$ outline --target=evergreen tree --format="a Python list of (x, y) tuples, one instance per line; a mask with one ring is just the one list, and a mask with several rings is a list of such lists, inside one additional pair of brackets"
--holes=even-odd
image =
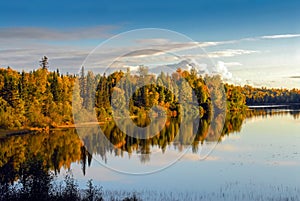
[(40, 61), (40, 65), (42, 68), (43, 69), (48, 69), (49, 66), (47, 65), (49, 64), (48, 61), (48, 57), (45, 56), (44, 55)]

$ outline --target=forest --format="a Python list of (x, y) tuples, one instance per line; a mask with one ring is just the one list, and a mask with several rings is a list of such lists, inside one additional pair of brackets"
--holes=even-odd
[[(157, 105), (163, 108), (164, 112), (156, 110), (153, 115), (160, 115), (163, 113), (170, 117), (180, 117), (184, 115), (190, 116), (195, 114), (208, 115), (213, 112), (218, 112), (227, 109), (227, 111), (239, 111), (244, 110), (250, 105), (277, 104), (296, 104), (300, 103), (300, 89), (279, 89), (257, 88), (249, 86), (236, 86), (222, 83), (222, 79), (218, 76), (199, 76), (194, 68), (189, 71), (179, 69), (171, 75), (162, 73), (158, 75), (148, 74), (148, 67), (140, 66), (137, 73), (132, 74), (128, 68), (126, 72), (121, 71), (117, 71), (109, 75), (102, 74), (95, 74), (91, 71), (85, 72), (83, 66), (79, 75), (60, 74), (59, 70), (53, 72), (49, 71), (46, 65), (41, 65), (39, 69), (28, 72), (23, 71), (19, 72), (9, 68), (0, 68), (0, 128), (5, 129), (38, 128), (52, 128), (64, 125), (72, 125), (74, 122), (72, 108), (72, 103), (79, 115), (87, 117), (86, 121), (89, 121), (88, 116), (89, 111), (95, 111), (98, 121), (106, 121), (112, 118), (113, 113), (111, 104), (121, 109), (119, 113), (114, 115), (123, 116), (122, 109), (127, 106), (131, 117), (142, 117), (150, 111), (151, 107)], [(118, 94), (118, 99), (112, 98), (113, 94)]]

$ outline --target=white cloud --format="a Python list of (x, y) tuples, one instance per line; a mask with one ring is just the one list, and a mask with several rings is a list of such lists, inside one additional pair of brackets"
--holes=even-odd
[[(226, 50), (214, 51), (201, 54), (194, 54), (184, 55), (185, 58), (196, 59), (207, 58), (207, 59), (211, 58), (215, 58), (232, 57), (244, 55), (252, 54), (256, 53), (260, 53), (260, 51), (254, 50), (236, 49), (224, 49)], [(242, 66), (242, 64), (238, 62), (227, 62), (228, 66)]]
[(279, 34), (275, 35), (269, 35), (254, 37), (238, 39), (234, 40), (220, 41), (212, 41), (196, 42), (192, 42), (182, 43), (178, 42), (170, 41), (164, 38), (156, 38), (150, 39), (138, 40), (138, 42), (144, 44), (160, 46), (164, 46), (166, 51), (167, 50), (173, 50), (177, 49), (178, 50), (191, 49), (199, 47), (202, 48), (216, 46), (238, 43), (244, 41), (255, 41), (265, 39), (276, 39), (291, 38), (300, 37), (300, 34)]
[(281, 34), (279, 35), (269, 35), (260, 37), (260, 38), (265, 39), (278, 39), (291, 38), (300, 37), (300, 34)]
[(169, 46), (171, 49), (175, 49), (180, 48), (178, 49), (184, 48), (205, 47), (216, 46), (221, 45), (234, 43), (236, 42), (235, 40), (223, 41), (214, 41), (194, 42), (192, 41), (188, 42), (184, 42), (172, 41), (168, 39), (164, 38), (149, 38), (145, 39), (140, 39), (135, 41), (140, 44), (145, 44), (149, 46), (165, 46), (165, 47), (167, 50)]
[(236, 66), (240, 66), (244, 65), (238, 62), (224, 62), (224, 66), (225, 65), (229, 67)]
[(243, 55), (248, 54), (258, 53), (261, 51), (252, 50), (236, 49), (225, 49), (227, 50), (223, 50), (211, 52), (208, 53), (208, 56), (212, 58), (226, 57), (230, 57)]
[(214, 69), (214, 73), (216, 73), (220, 75), (221, 75), (222, 78), (228, 80), (232, 79), (232, 74), (225, 65), (225, 63), (221, 61), (218, 61), (218, 62)]
[(163, 38), (148, 38), (146, 39), (140, 39), (136, 40), (137, 43), (144, 44), (154, 45), (155, 44), (161, 45), (162, 44), (166, 44), (170, 43), (170, 40)]
[(127, 54), (122, 57), (140, 58), (144, 58), (142, 57), (161, 55), (166, 54), (165, 52), (160, 50), (154, 49), (144, 49), (140, 50), (134, 51), (127, 53), (129, 54)]

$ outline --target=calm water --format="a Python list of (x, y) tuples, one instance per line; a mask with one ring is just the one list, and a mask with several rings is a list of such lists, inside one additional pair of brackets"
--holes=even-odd
[[(257, 110), (257, 109), (245, 114), (232, 114), (227, 116), (221, 136), (213, 136), (214, 131), (209, 131), (206, 126), (209, 122), (202, 120), (200, 130), (193, 124), (185, 129), (187, 135), (178, 139), (174, 134), (181, 125), (175, 120), (170, 120), (167, 127), (159, 137), (146, 141), (141, 141), (123, 136), (113, 123), (109, 123), (100, 127), (105, 131), (106, 138), (114, 145), (105, 144), (100, 135), (88, 133), (80, 138), (85, 142), (86, 150), (75, 131), (71, 129), (64, 131), (53, 131), (49, 134), (43, 133), (32, 135), (7, 137), (1, 140), (1, 174), (7, 174), (2, 168), (13, 161), (14, 166), (6, 171), (15, 168), (31, 154), (41, 154), (49, 164), (51, 170), (57, 172), (58, 180), (63, 177), (67, 169), (71, 169), (80, 186), (85, 186), (87, 180), (93, 179), (94, 183), (103, 186), (105, 190), (132, 191), (140, 192), (145, 199), (154, 200), (159, 193), (166, 193), (166, 197), (179, 197), (192, 200), (202, 199), (239, 200), (237, 199), (250, 200), (263, 195), (262, 199), (289, 196), (297, 197), (300, 192), (300, 137), (299, 133), (300, 127), (299, 110), (281, 109)], [(154, 171), (156, 172), (149, 174), (134, 175), (123, 172), (132, 172), (145, 173)], [(173, 164), (169, 165), (175, 158), (180, 158)], [(192, 139), (189, 133), (197, 133)]]

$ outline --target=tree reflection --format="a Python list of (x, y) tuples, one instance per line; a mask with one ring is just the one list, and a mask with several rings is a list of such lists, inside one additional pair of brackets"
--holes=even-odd
[[(241, 112), (235, 112), (227, 113), (225, 118), (220, 114), (214, 116), (215, 121), (211, 121), (211, 117), (205, 116), (197, 121), (191, 121), (187, 118), (182, 121), (187, 121), (183, 123), (177, 118), (168, 118), (164, 128), (157, 134), (146, 139), (140, 139), (136, 137), (127, 135), (120, 130), (113, 121), (101, 125), (102, 134), (94, 127), (88, 127), (78, 128), (84, 130), (84, 135), (79, 137), (74, 129), (60, 130), (55, 130), (47, 132), (38, 132), (26, 135), (18, 136), (12, 136), (0, 139), (0, 183), (11, 183), (26, 176), (29, 169), (24, 168), (24, 164), (29, 164), (34, 159), (38, 159), (46, 170), (53, 170), (54, 174), (58, 174), (61, 168), (69, 169), (72, 163), (76, 162), (81, 164), (83, 174), (86, 174), (86, 168), (91, 165), (92, 155), (99, 155), (105, 163), (108, 159), (107, 154), (112, 154), (122, 158), (125, 154), (130, 156), (134, 153), (140, 155), (140, 161), (144, 163), (150, 160), (151, 151), (153, 147), (158, 148), (164, 153), (168, 147), (174, 147), (176, 150), (181, 151), (188, 146), (192, 146), (192, 151), (197, 152), (204, 142), (219, 142), (225, 136), (235, 132), (240, 132), (244, 121), (247, 118), (267, 117), (271, 116), (290, 115), (295, 119), (299, 119), (300, 114), (299, 110), (284, 109), (280, 110), (276, 109), (257, 109)], [(135, 119), (136, 123), (141, 125), (138, 119)], [(122, 123), (126, 124), (126, 120)], [(130, 131), (130, 126), (127, 130)]]

